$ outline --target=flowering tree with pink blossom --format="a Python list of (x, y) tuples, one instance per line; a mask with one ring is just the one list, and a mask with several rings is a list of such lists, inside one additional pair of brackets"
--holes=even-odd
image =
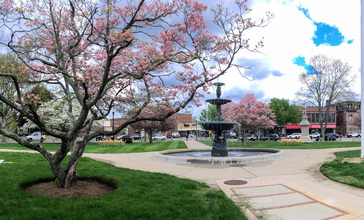
[(226, 105), (222, 108), (222, 113), (225, 120), (232, 121), (240, 123), (242, 135), (243, 135), (243, 145), (246, 146), (247, 134), (254, 132), (261, 128), (267, 129), (272, 128), (277, 124), (273, 121), (275, 116), (270, 108), (268, 103), (262, 101), (256, 100), (254, 94), (249, 94), (249, 92), (246, 96), (237, 103), (230, 103)]
[[(2, 0), (1, 22), (3, 34), (0, 43), (14, 53), (25, 64), (20, 74), (1, 72), (0, 77), (9, 79), (16, 90), (14, 99), (9, 99), (0, 93), (0, 100), (35, 124), (43, 131), (61, 140), (61, 145), (55, 153), (48, 152), (41, 144), (28, 142), (0, 126), (0, 133), (15, 140), (21, 145), (39, 152), (48, 160), (53, 174), (62, 187), (71, 187), (77, 180), (76, 167), (84, 151), (87, 142), (99, 134), (112, 135), (117, 133), (127, 126), (142, 120), (161, 121), (193, 103), (197, 105), (212, 82), (232, 68), (245, 68), (234, 62), (240, 51), (257, 52), (263, 45), (262, 41), (254, 43), (245, 37), (246, 31), (255, 27), (264, 27), (272, 17), (269, 13), (257, 21), (246, 17), (250, 10), (246, 6), (246, 0), (237, 0), (234, 12), (218, 4), (213, 10), (214, 34), (208, 30), (204, 16), (208, 7), (196, 1), (186, 0), (158, 0), (150, 1), (142, 0), (116, 1), (68, 0), (70, 1)], [(65, 131), (48, 126), (46, 119), (39, 110), (39, 97), (30, 94), (24, 97), (21, 84), (35, 85), (40, 83), (51, 85), (53, 90), (57, 90), (57, 97), (65, 101), (69, 125)], [(94, 123), (107, 117), (113, 108), (126, 117), (126, 121), (112, 132), (101, 131), (91, 132)], [(141, 111), (151, 109), (155, 112), (164, 112), (164, 114), (142, 116)], [(73, 114), (74, 100), (81, 107), (77, 114)], [(65, 167), (60, 164), (70, 151), (71, 155)], [(21, 74), (29, 74), (26, 79), (21, 78)]]
[[(149, 144), (150, 143), (152, 143), (152, 139), (153, 133), (157, 130), (164, 132), (170, 130), (174, 129), (177, 127), (178, 123), (177, 118), (173, 115), (161, 121), (151, 121), (147, 120), (139, 121), (130, 125), (133, 129), (141, 130), (144, 129), (144, 130), (147, 134)], [(166, 113), (162, 112), (155, 113), (151, 111), (144, 111), (139, 115), (144, 117), (153, 116), (163, 115)]]

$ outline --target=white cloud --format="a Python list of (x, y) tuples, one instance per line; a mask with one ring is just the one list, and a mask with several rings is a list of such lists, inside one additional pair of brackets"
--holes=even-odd
[[(254, 0), (252, 7), (253, 10), (250, 15), (256, 17), (261, 17), (268, 11), (274, 13), (275, 17), (272, 21), (266, 28), (255, 30), (249, 33), (249, 37), (258, 39), (262, 36), (265, 36), (264, 42), (265, 46), (262, 50), (263, 54), (251, 54), (243, 53), (242, 56), (256, 63), (263, 62), (267, 70), (267, 77), (260, 80), (249, 81), (243, 78), (235, 71), (231, 70), (227, 76), (221, 77), (220, 81), (225, 82), (225, 94), (229, 95), (229, 92), (238, 87), (245, 91), (249, 90), (253, 93), (258, 90), (264, 91), (264, 100), (268, 100), (275, 97), (280, 98), (285, 98), (294, 101), (296, 92), (300, 86), (298, 76), (305, 70), (291, 62), (297, 56), (305, 57), (307, 63), (313, 55), (324, 54), (334, 58), (338, 58), (350, 64), (353, 68), (353, 74), (358, 76), (360, 64), (360, 4), (359, 0), (349, 0), (344, 3), (339, 0), (321, 0), (317, 1), (307, 0), (294, 0), (290, 1), (274, 0)], [(326, 23), (332, 26), (336, 26), (347, 39), (345, 40), (354, 39), (352, 44), (343, 43), (339, 46), (334, 47), (321, 45), (317, 48), (312, 39), (316, 28), (312, 20), (308, 19), (303, 12), (298, 10), (298, 6), (308, 9), (311, 17), (314, 21)], [(360, 78), (358, 77), (354, 87), (355, 92), (360, 92)], [(279, 71), (283, 76), (274, 76), (269, 72)]]

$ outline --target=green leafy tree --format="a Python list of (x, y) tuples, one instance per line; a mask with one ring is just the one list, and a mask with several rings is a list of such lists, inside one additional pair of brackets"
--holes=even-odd
[(201, 122), (210, 121), (214, 121), (217, 116), (216, 111), (216, 107), (214, 105), (208, 104), (208, 105), (207, 109), (202, 110), (201, 114), (199, 118), (200, 123)]
[[(295, 105), (290, 105), (289, 100), (285, 99), (272, 98), (270, 104), (270, 108), (275, 115), (276, 116), (274, 120), (276, 124), (280, 127), (284, 126), (289, 123), (296, 124), (300, 123), (301, 113), (300, 115), (299, 107)], [(281, 129), (279, 129), (279, 136), (281, 136)]]
[[(6, 77), (0, 78), (0, 94), (2, 94), (9, 99), (14, 99), (16, 90), (14, 86), (11, 83), (11, 79), (10, 75), (19, 72), (22, 66), (17, 58), (13, 54), (7, 53), (5, 54), (0, 54), (0, 73), (4, 74)], [(13, 111), (11, 107), (3, 102), (0, 101), (0, 126), (7, 130), (11, 130), (15, 128), (14, 123), (17, 118), (17, 112)], [(5, 136), (2, 137), (2, 142), (6, 142)], [(18, 81), (21, 82), (22, 78)], [(22, 86), (18, 88), (23, 88)]]
[(45, 85), (41, 84), (38, 84), (33, 87), (32, 88), (26, 95), (31, 94), (38, 95), (40, 102), (43, 103), (50, 101), (56, 98), (55, 96)]

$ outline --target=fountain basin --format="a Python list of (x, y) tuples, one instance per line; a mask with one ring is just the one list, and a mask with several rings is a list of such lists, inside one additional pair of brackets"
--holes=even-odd
[(229, 153), (227, 157), (211, 157), (211, 149), (181, 149), (169, 150), (158, 152), (154, 155), (154, 159), (162, 160), (168, 162), (178, 163), (197, 164), (213, 164), (217, 165), (224, 164), (234, 164), (254, 162), (270, 161), (283, 156), (283, 151), (276, 149), (249, 149), (233, 148), (229, 148)]

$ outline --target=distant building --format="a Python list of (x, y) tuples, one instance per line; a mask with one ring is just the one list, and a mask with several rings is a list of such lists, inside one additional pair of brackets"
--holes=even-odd
[(344, 135), (350, 134), (356, 132), (356, 133), (360, 133), (361, 132), (360, 128), (352, 124), (355, 115), (360, 114), (357, 112), (361, 107), (361, 103), (356, 101), (344, 101), (346, 102), (341, 102), (336, 104), (337, 118), (337, 126), (339, 126), (341, 130), (341, 134)]
[[(309, 129), (309, 134), (317, 132), (319, 133), (321, 132), (320, 119), (320, 115), (319, 111), (317, 107), (306, 107), (306, 109), (308, 120), (310, 124)], [(335, 132), (336, 124), (336, 107), (333, 105), (331, 105), (329, 111), (328, 121), (326, 129), (326, 133), (333, 133)], [(286, 132), (287, 134), (296, 133), (300, 133), (300, 125), (286, 125)], [(324, 114), (328, 107), (327, 106), (322, 108), (322, 113), (321, 117), (324, 117)], [(302, 107), (300, 107), (300, 111), (304, 111)]]
[[(192, 114), (182, 113), (175, 113), (174, 116), (176, 116), (178, 122), (176, 128), (171, 131), (179, 132), (181, 136), (185, 136), (188, 134), (186, 133), (191, 133), (196, 130), (196, 123), (192, 123)], [(116, 118), (112, 119), (104, 120), (104, 131), (112, 131), (113, 127), (113, 122), (114, 124), (114, 129), (121, 126), (125, 121), (125, 119), (121, 118)], [(127, 126), (124, 131), (117, 134), (114, 136), (122, 135), (120, 134), (124, 133), (130, 136), (134, 135), (138, 135), (143, 136), (142, 131), (138, 130), (134, 130), (131, 126)], [(200, 129), (200, 126), (198, 126), (198, 129)]]

